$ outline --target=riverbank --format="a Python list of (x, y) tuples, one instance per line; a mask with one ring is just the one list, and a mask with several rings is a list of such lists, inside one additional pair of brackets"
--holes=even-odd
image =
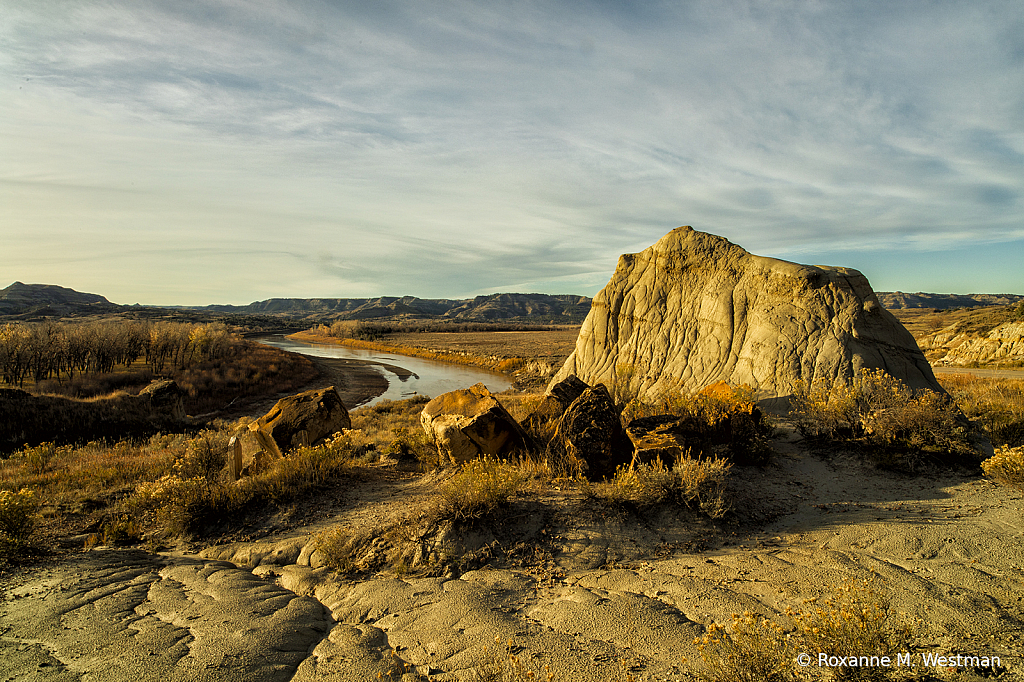
[(310, 330), (287, 335), (289, 339), (306, 343), (338, 346), (389, 353), (479, 368), (499, 373), (511, 378), (516, 389), (527, 390), (544, 386), (574, 349), (579, 330), (578, 325), (542, 331), (476, 332), (442, 332), (398, 333), (389, 335), (385, 341), (377, 341), (333, 337)]

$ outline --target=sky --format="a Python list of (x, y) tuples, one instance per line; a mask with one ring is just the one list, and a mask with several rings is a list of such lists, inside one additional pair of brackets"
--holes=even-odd
[(56, 284), (103, 295), (114, 302), (160, 305), (242, 304), (274, 297), (381, 297), (463, 298), (497, 292), (594, 294), (608, 282), (620, 254), (641, 251), (680, 224), (723, 236), (753, 253), (805, 263), (849, 266), (865, 273), (877, 291), (1024, 294), (1024, 4), (1019, 1), (786, 0), (411, 2), (240, 0), (0, 0), (0, 289), (12, 282)]

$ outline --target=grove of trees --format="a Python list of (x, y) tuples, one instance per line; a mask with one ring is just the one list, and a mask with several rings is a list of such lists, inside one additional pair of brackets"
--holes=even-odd
[(199, 324), (167, 322), (109, 320), (80, 323), (68, 322), (8, 323), (0, 327), (0, 374), (4, 383), (21, 387), (28, 378), (38, 382), (49, 379), (60, 381), (73, 379), (78, 374), (113, 372), (118, 365), (128, 368), (141, 358), (155, 374), (168, 369), (184, 369), (205, 360), (221, 357), (230, 349), (232, 336), (224, 324)]

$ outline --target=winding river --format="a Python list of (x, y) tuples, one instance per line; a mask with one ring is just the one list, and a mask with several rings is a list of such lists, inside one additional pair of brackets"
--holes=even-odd
[(254, 339), (258, 342), (288, 351), (315, 357), (356, 360), (367, 363), (388, 380), (388, 390), (381, 395), (357, 406), (374, 404), (383, 400), (399, 400), (409, 398), (417, 394), (434, 397), (443, 393), (471, 386), (481, 381), (491, 392), (501, 392), (511, 387), (511, 381), (504, 375), (479, 368), (390, 353), (352, 348), (330, 344), (310, 344), (289, 339), (280, 334)]

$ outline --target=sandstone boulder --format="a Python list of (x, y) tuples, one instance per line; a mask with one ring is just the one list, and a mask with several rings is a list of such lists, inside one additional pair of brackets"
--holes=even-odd
[(504, 457), (518, 450), (525, 450), (528, 438), (519, 425), (497, 399), (481, 382), (471, 387), (445, 393), (436, 397), (426, 404), (420, 414), (420, 423), (433, 441), (441, 458), (460, 464), (484, 455)]
[(348, 412), (336, 390), (332, 387), (308, 391), (280, 399), (271, 410), (235, 437), (229, 447), (228, 457), (230, 470), (235, 479), (242, 475), (252, 475), (265, 470), (275, 459), (279, 459), (290, 449), (319, 443), (329, 436), (343, 429), (351, 428), (351, 422)]
[(429, 401), (421, 413), (421, 423), (425, 431), (435, 444), (441, 457), (455, 463), (461, 463), (483, 455), (505, 456), (517, 450), (526, 449), (528, 438), (519, 425), (481, 382), (468, 389), (462, 389), (443, 394)]
[(257, 421), (260, 432), (264, 433), (272, 439), (273, 444), (267, 441), (264, 449), (270, 450), (275, 443), (280, 454), (290, 449), (318, 443), (328, 436), (346, 428), (351, 428), (351, 421), (346, 408), (334, 387), (308, 391), (280, 399), (271, 410)]
[(632, 444), (623, 431), (618, 412), (604, 384), (585, 389), (569, 406), (559, 420), (554, 436), (548, 447), (551, 459), (563, 468), (574, 469), (593, 481), (613, 475), (617, 467), (630, 462), (633, 454)]
[(151, 413), (176, 420), (181, 420), (185, 419), (184, 398), (184, 393), (173, 380), (155, 380), (138, 394), (138, 399), (148, 405)]
[(595, 298), (572, 353), (550, 385), (574, 375), (588, 383), (628, 384), (627, 390), (642, 397), (654, 397), (666, 389), (693, 393), (717, 381), (753, 386), (771, 407), (784, 408), (798, 383), (849, 381), (862, 368), (880, 368), (912, 387), (942, 391), (912, 336), (877, 300), (866, 278), (856, 270), (838, 267), (806, 266), (754, 255), (720, 237), (681, 226), (639, 254), (623, 255), (609, 283)]

